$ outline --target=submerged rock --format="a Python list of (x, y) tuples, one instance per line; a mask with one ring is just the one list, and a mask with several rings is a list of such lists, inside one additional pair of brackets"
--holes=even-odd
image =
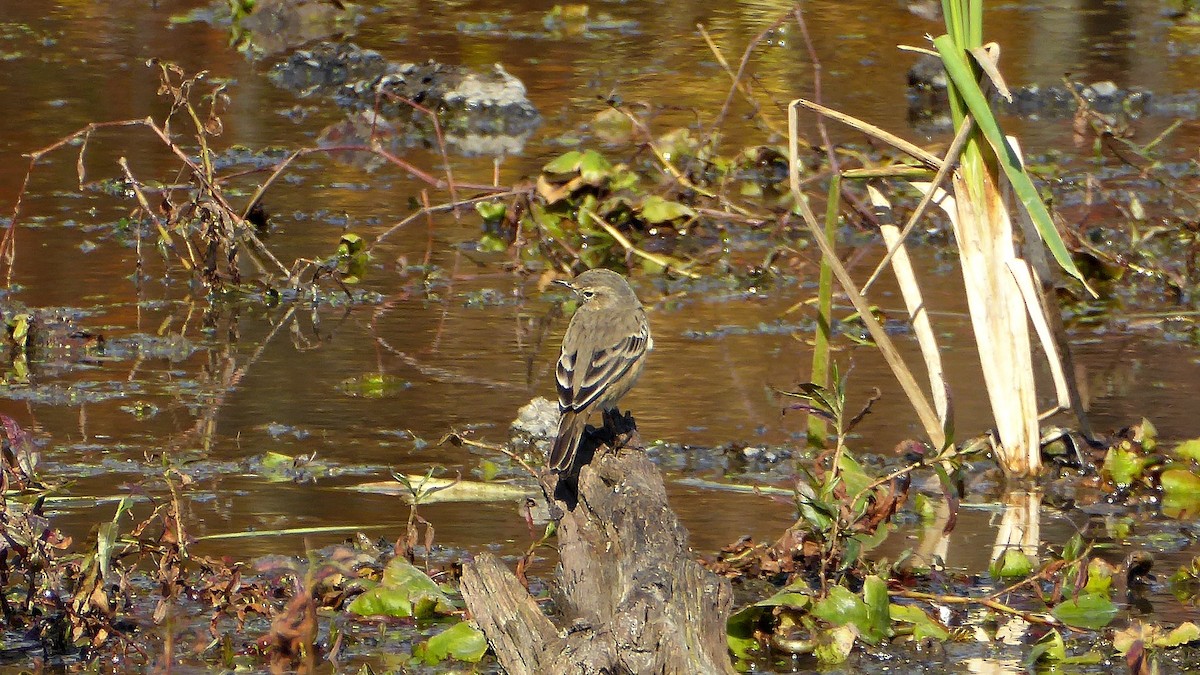
[[(520, 148), (525, 136), (540, 124), (541, 116), (527, 97), (524, 84), (498, 64), (481, 73), (464, 67), (434, 62), (398, 64), (388, 61), (378, 52), (362, 49), (352, 43), (326, 43), (310, 49), (299, 50), (273, 68), (270, 74), (272, 81), (305, 97), (317, 95), (330, 97), (337, 105), (357, 113), (377, 111), (382, 117), (394, 120), (408, 119), (418, 125), (428, 122), (428, 118), (408, 103), (415, 103), (436, 112), (449, 140), (465, 151), (487, 152), (492, 146), (506, 152)], [(521, 143), (508, 142), (505, 138), (518, 138)], [(489, 143), (488, 137), (501, 139)]]
[[(1068, 117), (1075, 113), (1080, 99), (1085, 100), (1091, 109), (1102, 114), (1122, 114), (1134, 119), (1146, 116), (1200, 118), (1200, 91), (1193, 90), (1177, 94), (1156, 94), (1139, 87), (1122, 88), (1111, 80), (1088, 84), (1075, 82), (1045, 86), (1033, 84), (1011, 88), (1012, 100), (1006, 100), (992, 91), (993, 103), (999, 111), (1023, 116)], [(948, 125), (947, 77), (940, 60), (923, 54), (908, 72), (909, 119), (915, 126), (928, 125), (933, 127)]]
[(545, 456), (549, 454), (550, 444), (556, 435), (560, 414), (557, 404), (539, 395), (519, 410), (517, 419), (510, 424), (510, 443), (515, 452)]

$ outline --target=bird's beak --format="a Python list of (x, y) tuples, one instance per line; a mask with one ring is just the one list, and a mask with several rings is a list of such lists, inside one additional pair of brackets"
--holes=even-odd
[(564, 286), (569, 289), (575, 290), (575, 286), (571, 280), (560, 279), (556, 279), (552, 283)]

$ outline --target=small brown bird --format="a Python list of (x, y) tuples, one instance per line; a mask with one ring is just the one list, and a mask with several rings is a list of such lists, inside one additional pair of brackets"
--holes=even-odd
[(644, 309), (624, 277), (605, 268), (584, 271), (571, 281), (559, 281), (578, 294), (580, 304), (565, 333), (556, 370), (556, 381), (561, 415), (557, 435), (549, 457), (548, 467), (560, 473), (572, 471), (577, 449), (589, 416), (595, 410), (614, 411), (619, 401), (633, 386), (643, 370), (646, 355), (654, 346)]

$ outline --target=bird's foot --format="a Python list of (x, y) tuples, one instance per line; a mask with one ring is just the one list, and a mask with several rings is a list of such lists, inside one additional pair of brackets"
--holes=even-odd
[(609, 410), (602, 410), (603, 430), (609, 444), (614, 450), (618, 450), (626, 444), (636, 430), (636, 422), (630, 412), (621, 413), (618, 409), (614, 408)]

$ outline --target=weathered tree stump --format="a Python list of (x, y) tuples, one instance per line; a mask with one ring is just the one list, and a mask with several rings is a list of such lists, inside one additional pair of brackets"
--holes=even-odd
[(668, 506), (662, 476), (640, 449), (638, 436), (634, 431), (618, 453), (602, 447), (580, 471), (577, 483), (546, 472), (541, 480), (546, 494), (555, 496), (551, 512), (561, 511), (558, 534), (561, 563), (554, 600), (561, 615), (561, 629), (546, 617), (516, 578), (497, 558), (484, 552), (464, 568), (461, 588), (468, 607), (509, 675), (544, 673), (733, 673), (727, 649), (726, 624), (733, 598), (729, 581), (707, 571), (691, 557), (686, 532)]

